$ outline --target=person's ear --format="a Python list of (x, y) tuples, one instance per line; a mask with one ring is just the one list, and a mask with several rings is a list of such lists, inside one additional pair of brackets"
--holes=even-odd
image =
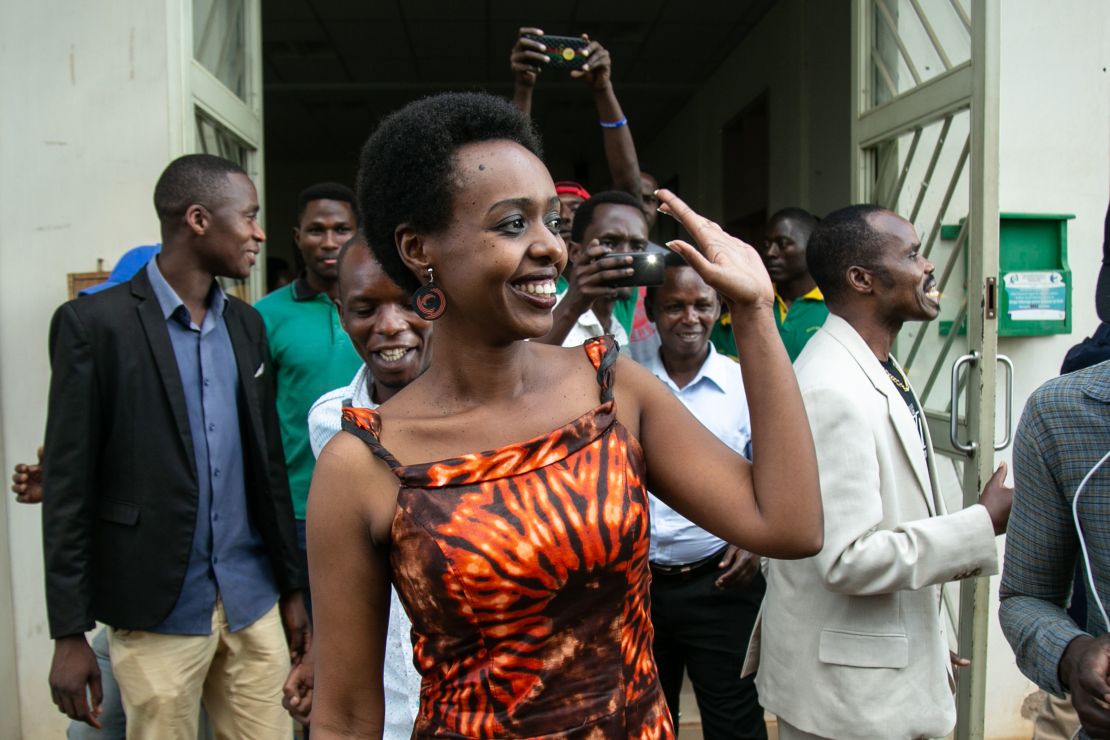
[(424, 235), (418, 232), (410, 224), (404, 223), (397, 226), (394, 233), (395, 245), (404, 264), (416, 275), (424, 275), (428, 268), (433, 266), (427, 251), (427, 241)]
[(874, 274), (869, 270), (859, 266), (853, 266), (848, 268), (845, 276), (847, 285), (850, 290), (860, 294), (869, 294), (873, 292), (874, 288)]
[(294, 244), (298, 249), (300, 247), (299, 242), (300, 230), (299, 226), (294, 226), (292, 235)]
[(210, 215), (205, 207), (199, 204), (191, 204), (186, 210), (184, 216), (184, 220), (188, 228), (197, 236), (203, 236), (207, 231), (211, 224), (211, 220)]

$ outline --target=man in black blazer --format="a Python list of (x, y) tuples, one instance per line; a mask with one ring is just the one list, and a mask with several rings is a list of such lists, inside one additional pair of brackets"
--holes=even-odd
[(214, 277), (247, 278), (265, 237), (257, 221), (258, 197), (249, 177), (234, 163), (208, 155), (190, 155), (171, 162), (155, 186), (154, 201), (161, 224), (163, 251), (128, 283), (64, 305), (54, 314), (50, 334), (52, 372), (45, 448), (43, 518), (48, 616), (55, 649), (50, 679), (54, 701), (67, 716), (96, 725), (100, 692), (97, 662), (83, 634), (98, 620), (108, 624), (113, 670), (121, 688), (130, 737), (196, 738), (197, 706), (202, 697), (218, 735), (287, 738), (289, 727), (280, 703), (281, 687), (291, 660), (299, 660), (309, 635), (301, 593), (307, 580), (299, 561), (262, 319), (252, 307), (223, 293)]

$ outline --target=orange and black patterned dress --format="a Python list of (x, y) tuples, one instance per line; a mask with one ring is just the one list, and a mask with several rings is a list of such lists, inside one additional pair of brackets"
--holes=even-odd
[(601, 405), (549, 434), (498, 449), (426, 464), (402, 466), (379, 444), (380, 416), (370, 409), (344, 409), (344, 428), (366, 441), (376, 455), (388, 463), (402, 483), (392, 529), (391, 566), (395, 585), (413, 625), (414, 661), (422, 676), (420, 709), (413, 738), (673, 738), (674, 733), (652, 655), (648, 567), (649, 527), (643, 456), (638, 443), (616, 419), (611, 383), (618, 349), (610, 338), (599, 338), (584, 344), (601, 386)]

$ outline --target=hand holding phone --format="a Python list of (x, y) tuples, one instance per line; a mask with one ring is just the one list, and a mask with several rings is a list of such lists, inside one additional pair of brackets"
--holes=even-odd
[(552, 69), (575, 70), (580, 70), (589, 59), (589, 55), (585, 53), (590, 44), (588, 40), (578, 37), (525, 33), (522, 38), (531, 40), (542, 45), (545, 49), (541, 52), (548, 60), (546, 65)]
[(595, 238), (586, 247), (573, 254), (573, 263), (565, 273), (569, 283), (568, 291), (560, 303), (577, 315), (581, 315), (592, 306), (594, 299), (614, 298), (616, 289), (610, 285), (611, 281), (627, 277), (632, 274), (631, 255), (623, 253), (614, 255), (609, 248), (601, 246)]
[(518, 37), (510, 55), (510, 65), (518, 87), (533, 87), (536, 83), (538, 77), (542, 70), (549, 63), (543, 49), (544, 45), (539, 39), (544, 35), (541, 29), (530, 27), (521, 27), (518, 32)]

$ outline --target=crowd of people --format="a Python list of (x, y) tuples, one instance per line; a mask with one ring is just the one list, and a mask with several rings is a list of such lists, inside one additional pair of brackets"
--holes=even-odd
[[(998, 573), (997, 541), (1014, 515), (1004, 572), (1002, 621), (1023, 669), (1050, 693), (1072, 695), (1079, 722), (1095, 738), (1110, 730), (1110, 645), (1099, 595), (1105, 591), (1110, 362), (1064, 377), (1035, 395), (1016, 435), (1016, 496), (1001, 465), (973, 507), (947, 512), (922, 406), (892, 348), (905, 322), (935, 320), (941, 307), (934, 272), (911, 222), (879, 206), (851, 205), (820, 218), (796, 206), (774, 213), (754, 246), (727, 233), (644, 173), (610, 78), (609, 52), (587, 38), (577, 76), (594, 95), (611, 183), (603, 192), (550, 175), (528, 111), (550, 57), (540, 29), (522, 29), (510, 58), (516, 84), (512, 102), (479, 93), (446, 93), (411, 103), (380, 122), (362, 149), (355, 188), (324, 182), (304, 189), (295, 207), (301, 273), (251, 306), (223, 292), (217, 279), (249, 276), (264, 240), (255, 185), (239, 166), (210, 154), (171, 161), (153, 188), (162, 244), (122, 261), (106, 287), (59, 307), (49, 330), (52, 371), (45, 440), (39, 463), (16, 466), (13, 488), (22, 503), (42, 502), (52, 695), (75, 737), (192, 738), (289, 738), (291, 716), (315, 737), (668, 738), (677, 735), (683, 677), (691, 681), (705, 738), (766, 738), (765, 709), (777, 716), (779, 738), (912, 738), (945, 736), (955, 724), (954, 684), (963, 659), (949, 652), (939, 589), (946, 582)], [(1064, 615), (1079, 550), (1093, 608), (1083, 625)], [(657, 215), (676, 220), (691, 238), (652, 243)], [(656, 277), (641, 281), (635, 254), (656, 254)], [(1104, 266), (1098, 311), (1110, 315)], [(1071, 526), (1080, 507), (1089, 535)]]

